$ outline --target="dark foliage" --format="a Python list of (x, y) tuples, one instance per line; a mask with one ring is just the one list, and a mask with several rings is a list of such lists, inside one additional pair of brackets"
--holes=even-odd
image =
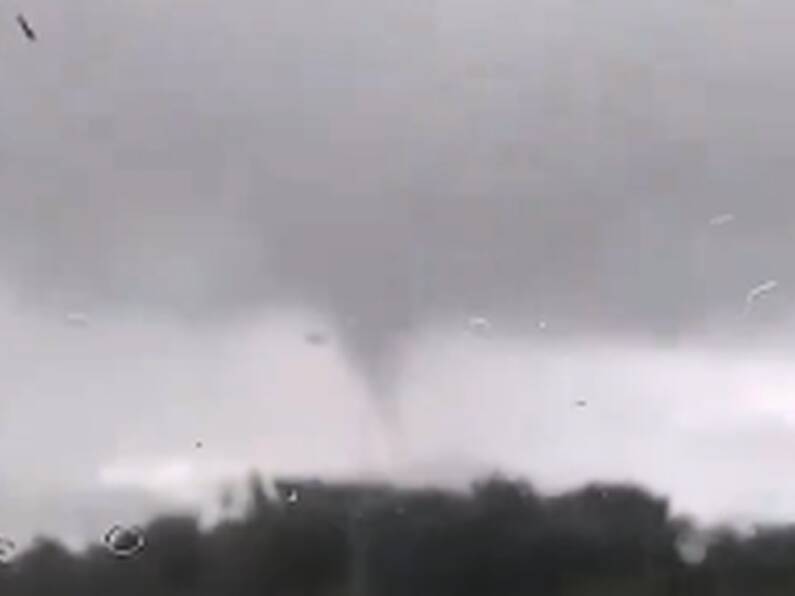
[(678, 547), (682, 536), (697, 530), (689, 521), (671, 517), (666, 501), (631, 486), (595, 485), (557, 497), (541, 497), (525, 484), (496, 479), (477, 484), (469, 495), (429, 490), (403, 490), (390, 487), (312, 483), (283, 483), (277, 486), (277, 497), (269, 497), (257, 480), (252, 481), (250, 507), (244, 520), (226, 522), (203, 534), (192, 517), (161, 517), (143, 527), (147, 545), (133, 556), (119, 558), (99, 545), (79, 554), (70, 553), (53, 540), (42, 540), (11, 562), (0, 566), (0, 594), (11, 596), (170, 596), (184, 594), (203, 596), (506, 596), (532, 595), (555, 596), (647, 595), (720, 596), (795, 594), (795, 528), (759, 528), (752, 537), (742, 538), (728, 530), (712, 530), (705, 556), (697, 562), (685, 560)]

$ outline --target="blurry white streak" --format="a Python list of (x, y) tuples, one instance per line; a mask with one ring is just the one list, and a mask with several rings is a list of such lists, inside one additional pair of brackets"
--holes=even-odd
[(492, 326), (489, 320), (484, 317), (479, 316), (475, 316), (470, 318), (468, 322), (469, 329), (474, 332), (478, 334), (486, 334), (492, 330)]
[(243, 476), (249, 467), (239, 463), (217, 461), (213, 462), (204, 461), (200, 464), (183, 459), (168, 459), (164, 459), (150, 462), (138, 461), (115, 462), (100, 469), (98, 476), (100, 484), (107, 488), (129, 488), (142, 489), (161, 497), (191, 502), (197, 501), (205, 492), (208, 487), (217, 486), (219, 481)]
[(712, 217), (709, 221), (709, 225), (715, 227), (723, 226), (732, 222), (736, 219), (735, 215), (731, 213), (723, 213)]
[(88, 325), (89, 318), (87, 314), (83, 312), (71, 312), (66, 315), (66, 319), (67, 323), (73, 326), (80, 327), (84, 327)]
[(756, 286), (749, 291), (746, 296), (746, 304), (749, 309), (755, 301), (763, 297), (777, 288), (779, 284), (777, 280), (768, 280)]

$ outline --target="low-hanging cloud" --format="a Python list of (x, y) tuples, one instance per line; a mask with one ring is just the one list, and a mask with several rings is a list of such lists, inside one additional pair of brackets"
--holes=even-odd
[[(458, 309), (492, 309), (537, 317), (556, 317), (558, 328), (573, 333), (632, 332), (670, 340), (722, 311), (738, 312), (749, 289), (787, 269), (793, 204), (780, 193), (787, 186), (792, 140), (786, 127), (793, 89), (775, 74), (776, 47), (788, 44), (788, 32), (777, 26), (793, 9), (781, 1), (754, 8), (755, 19), (743, 19), (746, 8), (706, 2), (642, 5), (616, 2), (589, 7), (557, 2), (522, 3), (504, 0), (488, 10), (478, 2), (299, 4), (242, 2), (232, 8), (208, 2), (170, 4), (122, 1), (107, 6), (78, 1), (66, 9), (38, 0), (28, 10), (43, 33), (35, 49), (3, 37), (4, 114), (10, 130), (0, 142), (4, 188), (0, 254), (4, 277), (31, 302), (51, 303), (53, 293), (70, 292), (107, 309), (132, 307), (199, 320), (226, 318), (291, 299), (329, 313), (347, 326), (346, 339), (372, 374), (390, 353), (395, 335)], [(765, 317), (776, 323), (789, 308), (788, 280), (782, 279), (780, 296), (768, 301)], [(710, 227), (709, 220), (726, 211), (735, 215), (730, 226)]]

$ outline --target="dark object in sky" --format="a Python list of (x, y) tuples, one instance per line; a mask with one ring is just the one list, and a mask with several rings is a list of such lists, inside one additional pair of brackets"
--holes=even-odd
[(587, 401), (582, 399), (576, 401), (575, 404), (578, 407), (584, 407), (587, 405)]
[(201, 441), (196, 441), (195, 444), (195, 448), (200, 449), (203, 447), (203, 442)]
[(35, 32), (30, 25), (27, 20), (21, 13), (16, 16), (16, 20), (28, 40), (32, 41), (36, 41), (37, 37)]
[(306, 334), (305, 338), (308, 343), (315, 345), (324, 345), (327, 343), (328, 339), (323, 333), (319, 332), (311, 332)]

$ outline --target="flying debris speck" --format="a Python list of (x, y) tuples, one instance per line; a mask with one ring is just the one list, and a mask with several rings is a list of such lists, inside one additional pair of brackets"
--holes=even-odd
[(329, 341), (326, 335), (320, 332), (311, 332), (306, 334), (305, 338), (308, 343), (319, 346), (324, 345)]
[(288, 503), (293, 504), (297, 503), (298, 501), (298, 494), (296, 490), (292, 488), (287, 495), (286, 499)]
[(736, 219), (734, 214), (730, 213), (723, 213), (713, 216), (709, 221), (709, 225), (715, 227), (726, 225), (732, 222)]
[(196, 449), (200, 449), (204, 446), (202, 441), (196, 441), (195, 443), (195, 447)]
[(542, 320), (538, 322), (538, 329), (543, 331), (544, 330), (546, 329), (548, 325), (546, 321)]
[(105, 545), (112, 554), (119, 557), (129, 557), (137, 553), (143, 548), (145, 543), (143, 531), (136, 526), (126, 527), (119, 525), (114, 525), (105, 535), (103, 539)]
[(0, 536), (0, 564), (9, 562), (13, 556), (16, 550), (16, 545), (12, 540), (5, 537)]
[(36, 41), (37, 37), (35, 32), (30, 25), (26, 18), (22, 14), (18, 14), (16, 17), (17, 22), (27, 39), (32, 42)]
[(583, 399), (580, 399), (576, 401), (575, 404), (577, 407), (583, 407), (587, 406), (587, 401)]
[(763, 297), (767, 294), (775, 290), (778, 286), (778, 281), (774, 280), (768, 280), (756, 286), (749, 291), (746, 296), (746, 305), (749, 307), (757, 300)]

